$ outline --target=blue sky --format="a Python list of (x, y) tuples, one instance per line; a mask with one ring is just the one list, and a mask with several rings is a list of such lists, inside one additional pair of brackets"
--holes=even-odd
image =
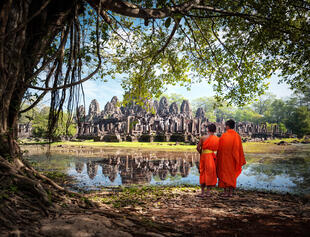
[[(117, 96), (121, 101), (123, 92), (122, 88), (120, 84), (121, 80), (120, 79), (112, 80), (112, 79), (107, 82), (103, 82), (98, 80), (91, 80), (84, 83), (85, 100), (87, 108), (92, 99), (96, 99), (100, 105), (100, 109), (102, 110), (107, 102), (110, 101), (113, 96)], [(205, 96), (210, 96), (215, 95), (213, 91), (212, 86), (206, 83), (200, 83), (198, 84), (193, 84), (190, 91), (185, 88), (178, 86), (169, 86), (167, 92), (164, 94), (169, 94), (173, 93), (182, 94), (186, 98), (190, 100)], [(275, 94), (279, 98), (284, 98), (289, 97), (292, 93), (287, 84), (279, 84), (279, 78), (275, 75), (269, 79), (270, 84), (268, 92)]]

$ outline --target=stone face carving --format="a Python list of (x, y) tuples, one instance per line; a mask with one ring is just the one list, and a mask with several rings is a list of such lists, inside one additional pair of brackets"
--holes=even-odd
[(106, 104), (104, 110), (102, 114), (103, 114), (104, 118), (115, 118), (121, 116), (123, 114), (119, 106), (118, 105), (118, 99), (115, 95), (111, 100), (111, 101)]
[(203, 108), (198, 108), (196, 112), (196, 116), (194, 117), (204, 119), (205, 117), (205, 112)]
[(179, 114), (179, 110), (176, 102), (174, 102), (170, 105), (169, 112), (171, 115), (175, 115)]
[(100, 114), (100, 109), (98, 101), (95, 99), (93, 100), (92, 100), (90, 104), (89, 109), (88, 115), (92, 117), (96, 116)]
[(113, 105), (117, 105), (118, 101), (118, 100), (117, 96), (113, 96), (111, 100), (111, 102)]
[(157, 100), (154, 100), (153, 105), (153, 107), (155, 111), (153, 112), (157, 113), (158, 112), (159, 104)]
[(183, 100), (182, 104), (181, 105), (180, 113), (186, 116), (191, 118), (192, 117), (192, 113), (190, 105), (188, 101), (189, 100)]
[(168, 115), (169, 113), (169, 108), (168, 99), (167, 101), (166, 97), (162, 97), (159, 103), (158, 112), (159, 116), (163, 116), (163, 117)]

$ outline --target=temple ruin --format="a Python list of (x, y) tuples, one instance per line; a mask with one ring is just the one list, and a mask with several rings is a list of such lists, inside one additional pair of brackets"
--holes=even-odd
[[(103, 110), (100, 110), (100, 106), (96, 99), (91, 101), (87, 115), (84, 106), (79, 107), (77, 113), (78, 132), (77, 137), (83, 139), (93, 139), (96, 141), (109, 141), (113, 142), (128, 141), (132, 141), (151, 142), (155, 141), (162, 142), (187, 142), (196, 143), (198, 138), (207, 132), (207, 125), (211, 123), (206, 116), (203, 108), (198, 108), (194, 116), (191, 109), (190, 103), (186, 100), (183, 101), (180, 107), (174, 102), (170, 104), (166, 98), (162, 97), (159, 102), (157, 100), (151, 101), (146, 101), (143, 107), (139, 105), (130, 103), (126, 106), (121, 106), (116, 95), (105, 106)], [(236, 125), (236, 131), (241, 135), (244, 140), (254, 139), (261, 140), (273, 138), (283, 138), (291, 135), (281, 131), (278, 125), (274, 125), (268, 129), (266, 124), (256, 124), (248, 122), (238, 122)], [(216, 133), (219, 137), (224, 131), (225, 127), (225, 120), (215, 122), (217, 129)]]

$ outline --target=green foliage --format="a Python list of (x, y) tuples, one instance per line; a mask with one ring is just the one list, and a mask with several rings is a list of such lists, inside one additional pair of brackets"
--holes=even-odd
[(260, 111), (262, 116), (259, 121), (262, 122), (267, 122), (270, 126), (274, 124), (278, 124), (281, 131), (286, 132), (288, 128), (295, 134), (301, 137), (305, 135), (309, 134), (309, 120), (310, 116), (309, 107), (303, 105), (308, 104), (307, 97), (299, 96), (296, 92), (296, 96), (285, 100), (281, 99), (277, 99), (272, 95), (268, 95), (259, 101), (254, 103), (253, 107), (255, 111)]
[(267, 111), (271, 104), (276, 98), (275, 94), (267, 93), (258, 98), (252, 105), (253, 108), (255, 112), (262, 115)]
[(308, 108), (304, 106), (302, 106), (294, 109), (290, 115), (288, 117), (286, 122), (286, 126), (294, 132), (298, 137), (302, 137), (305, 135), (310, 135), (310, 112)]
[(180, 107), (183, 101), (183, 100), (187, 100), (183, 95), (175, 93), (170, 93), (172, 94), (167, 95), (169, 94), (163, 94), (164, 98), (165, 96), (169, 102), (170, 103), (176, 102), (179, 107)]
[(221, 108), (221, 107), (217, 102), (214, 97), (199, 97), (201, 98), (194, 99), (191, 104), (192, 104), (192, 108), (194, 113), (196, 112), (198, 108), (203, 108), (206, 114), (205, 114), (209, 121), (216, 122), (217, 119), (216, 114), (216, 108)]
[[(122, 85), (126, 93), (126, 99), (142, 101), (146, 98), (159, 97), (164, 91), (167, 85), (177, 85), (190, 87), (191, 83), (204, 82), (212, 84), (216, 93), (215, 98), (219, 101), (225, 101), (242, 106), (255, 99), (257, 95), (261, 95), (268, 87), (267, 79), (278, 70), (283, 77), (283, 81), (295, 88), (300, 88), (303, 92), (309, 76), (309, 31), (309, 4), (304, 2), (293, 4), (294, 1), (286, 0), (258, 1), (254, 0), (240, 1), (224, 0), (226, 1), (208, 1), (208, 6), (221, 10), (215, 11), (191, 10), (189, 16), (176, 14), (160, 20), (149, 19), (150, 24), (144, 20), (145, 25), (139, 20), (118, 16), (130, 41), (123, 42), (117, 34), (110, 34), (109, 46), (115, 49), (114, 53), (107, 55), (112, 65), (111, 73), (125, 75)], [(185, 1), (148, 1), (132, 1), (142, 7), (157, 7), (162, 8), (181, 3)], [(172, 30), (180, 19), (179, 26), (175, 34), (170, 38)], [(255, 111), (261, 114), (265, 111)]]
[[(33, 129), (33, 135), (37, 137), (45, 138), (47, 137), (48, 127), (49, 111), (49, 107), (42, 107), (41, 109), (37, 108), (35, 108), (29, 111), (22, 115), (19, 121), (20, 123), (27, 122), (31, 122)], [(76, 133), (76, 125), (72, 124), (69, 125), (68, 130), (66, 128), (66, 124), (68, 120), (68, 114), (64, 112), (62, 112), (60, 116), (54, 136), (58, 137), (66, 135), (73, 137)], [(31, 113), (31, 117), (27, 115)]]
[(267, 123), (267, 121), (271, 123), (279, 123), (284, 121), (287, 115), (290, 106), (288, 106), (286, 102), (281, 99), (275, 99), (264, 113), (264, 119)]
[(308, 107), (309, 110), (310, 108), (310, 81), (302, 88), (295, 88), (294, 93), (297, 99), (300, 106), (304, 106)]
[[(25, 124), (30, 122), (33, 121), (34, 117), (39, 113), (38, 108), (34, 107), (34, 108), (26, 112), (21, 114), (18, 120), (20, 122), (18, 123), (22, 123)], [(26, 104), (22, 104), (24, 105), (22, 106), (21, 110), (25, 109), (30, 105)]]
[(227, 102), (223, 102), (219, 104), (214, 97), (201, 97), (194, 100), (193, 101), (193, 106), (194, 110), (196, 110), (200, 107), (204, 109), (206, 112), (206, 117), (212, 122), (225, 120), (232, 119), (236, 120), (238, 122), (248, 121), (249, 122), (258, 123), (261, 121), (262, 115), (261, 115), (256, 112), (251, 108), (249, 106), (245, 107), (237, 108), (228, 104)]
[(234, 119), (238, 122), (247, 121), (252, 122), (257, 124), (261, 121), (262, 117), (262, 115), (255, 112), (252, 108), (248, 107), (244, 107), (242, 108), (238, 108), (235, 112)]

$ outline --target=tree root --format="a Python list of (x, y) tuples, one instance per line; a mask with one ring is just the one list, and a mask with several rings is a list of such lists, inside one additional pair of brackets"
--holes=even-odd
[(13, 162), (9, 162), (9, 161), (0, 156), (0, 175), (1, 179), (0, 194), (0, 233), (3, 228), (11, 231), (19, 225), (32, 224), (32, 222), (51, 215), (55, 215), (60, 210), (59, 205), (84, 206), (95, 207), (94, 203), (87, 200), (80, 194), (67, 190), (57, 184), (34, 169), (26, 162), (16, 157)]

